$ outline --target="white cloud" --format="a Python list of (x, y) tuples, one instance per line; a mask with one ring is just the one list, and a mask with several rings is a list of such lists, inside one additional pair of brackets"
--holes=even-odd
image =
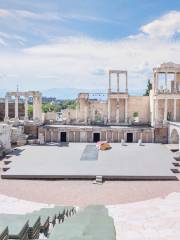
[(4, 39), (0, 37), (0, 45), (5, 47), (7, 44)]
[(152, 38), (172, 38), (176, 33), (180, 33), (180, 12), (176, 11), (172, 11), (155, 20), (141, 27), (140, 30), (147, 35)]
[(41, 13), (37, 13), (32, 11), (22, 10), (11, 9), (9, 10), (4, 9), (0, 9), (0, 17), (7, 17), (24, 18), (38, 20), (60, 20), (61, 18), (55, 13), (47, 13), (49, 12)]
[[(171, 61), (173, 62), (180, 63), (180, 41), (172, 41), (166, 38), (162, 40), (158, 35), (153, 34), (153, 28), (147, 32), (147, 25), (141, 27), (142, 31), (136, 35), (117, 41), (100, 41), (86, 37), (68, 37), (53, 41), (47, 44), (40, 45), (24, 49), (19, 53), (1, 54), (0, 59), (0, 73), (9, 73), (10, 74), (16, 72), (20, 76), (18, 82), (21, 88), (38, 89), (56, 88), (63, 87), (90, 88), (107, 88), (108, 84), (108, 69), (123, 69), (128, 70), (129, 82), (129, 88), (134, 89), (144, 88), (148, 79), (152, 72), (152, 68), (162, 63)], [(17, 82), (7, 77), (7, 81), (2, 82), (5, 85), (10, 86), (15, 88)], [(102, 73), (103, 71), (107, 74), (95, 74), (93, 73)], [(174, 34), (178, 29), (174, 28)], [(164, 19), (165, 16), (160, 18), (160, 19)], [(167, 36), (173, 36), (173, 32), (172, 34)], [(148, 25), (153, 24), (154, 21)]]
[(9, 9), (11, 10), (1, 9), (0, 10), (0, 17), (12, 17), (26, 19), (39, 20), (52, 21), (56, 20), (63, 21), (69, 20), (88, 21), (96, 22), (111, 23), (116, 23), (118, 24), (119, 22), (115, 20), (95, 16), (78, 14), (63, 14), (56, 12), (41, 12), (43, 13), (31, 11), (25, 10)]
[(4, 9), (0, 9), (0, 17), (7, 17), (11, 15), (11, 12), (8, 10)]

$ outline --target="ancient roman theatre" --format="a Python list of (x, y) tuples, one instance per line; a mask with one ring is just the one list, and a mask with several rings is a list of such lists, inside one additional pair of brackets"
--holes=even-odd
[[(31, 135), (31, 139), (27, 140), (22, 137), (18, 139), (20, 145), (28, 143), (28, 145), (20, 147), (9, 155), (9, 163), (5, 168), (6, 171), (2, 173), (2, 178), (60, 179), (94, 179), (99, 177), (105, 179), (177, 179), (173, 172), (176, 170), (173, 164), (174, 159), (174, 155), (173, 151), (178, 151), (180, 146), (179, 140), (180, 136), (180, 65), (172, 63), (164, 63), (153, 69), (152, 80), (152, 89), (149, 96), (131, 96), (128, 91), (128, 72), (124, 70), (109, 70), (109, 86), (107, 92), (103, 93), (79, 93), (76, 103), (76, 109), (67, 109), (60, 113), (59, 119), (56, 113), (48, 112), (44, 115), (41, 111), (41, 93), (33, 91), (27, 92), (9, 92), (6, 94), (5, 109), (5, 123), (13, 125), (17, 127), (22, 126), (25, 134)], [(25, 114), (24, 119), (18, 117), (18, 100), (20, 96), (24, 96)], [(8, 103), (11, 97), (15, 97), (15, 118), (10, 120), (9, 116)], [(107, 151), (98, 151), (95, 143), (100, 141), (106, 141), (111, 144), (111, 149)], [(28, 97), (33, 96), (33, 119), (29, 121), (27, 111)], [(164, 144), (173, 144), (169, 149)]]

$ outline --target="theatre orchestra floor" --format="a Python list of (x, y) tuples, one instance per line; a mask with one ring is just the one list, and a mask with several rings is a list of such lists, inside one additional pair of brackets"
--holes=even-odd
[(176, 176), (171, 170), (173, 167), (172, 163), (173, 161), (173, 154), (166, 146), (159, 144), (144, 144), (144, 146), (139, 146), (135, 143), (127, 143), (125, 147), (118, 143), (111, 144), (112, 149), (105, 151), (97, 151), (94, 144), (81, 143), (55, 144), (51, 143), (51, 144), (41, 146), (29, 145), (17, 148), (10, 156), (7, 160), (11, 161), (8, 171), (2, 173), (2, 178), (13, 179), (77, 179), (95, 179), (95, 177), (100, 175), (105, 179), (116, 179), (137, 180), (139, 179), (144, 180), (148, 179), (153, 180), (176, 180)]

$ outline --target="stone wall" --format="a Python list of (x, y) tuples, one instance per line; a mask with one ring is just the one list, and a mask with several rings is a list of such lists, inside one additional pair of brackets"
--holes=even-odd
[(37, 139), (38, 137), (38, 126), (36, 125), (25, 125), (24, 128), (24, 133), (30, 136), (28, 137), (30, 138)]
[(154, 133), (155, 144), (156, 143), (162, 143), (167, 144), (168, 142), (168, 128), (166, 127), (162, 128), (155, 128)]
[(95, 133), (99, 133), (100, 139), (98, 139), (102, 141), (115, 142), (121, 142), (121, 139), (124, 139), (126, 142), (128, 133), (131, 133), (133, 138), (131, 142), (138, 142), (139, 139), (142, 139), (142, 142), (146, 143), (150, 143), (153, 142), (154, 130), (153, 128), (148, 128), (150, 127), (145, 128), (129, 127), (130, 128), (116, 127), (95, 127), (90, 127), (66, 126), (55, 126), (50, 125), (46, 126), (43, 126), (39, 127), (39, 136), (40, 134), (44, 136), (45, 142), (61, 142), (61, 133), (64, 132), (66, 133), (66, 138), (67, 142), (93, 142), (93, 137)]
[(149, 96), (129, 96), (128, 99), (128, 117), (130, 121), (133, 121), (133, 114), (134, 112), (138, 112), (139, 120), (139, 122), (143, 124), (147, 124), (150, 123), (150, 101)]
[[(107, 101), (98, 101), (92, 100), (80, 99), (79, 104), (80, 102), (80, 106), (77, 110), (69, 109), (65, 110), (63, 113), (63, 118), (67, 119), (67, 123), (74, 123), (76, 122), (76, 118), (78, 119), (77, 123), (85, 123), (87, 118), (87, 122), (91, 123), (95, 123), (99, 121), (99, 123), (104, 123), (104, 120), (107, 119), (108, 115), (108, 105)], [(149, 96), (129, 96), (128, 99), (128, 118), (129, 122), (133, 122), (134, 118), (133, 117), (134, 112), (138, 112), (139, 118), (139, 123), (142, 124), (149, 124), (150, 122), (150, 100)], [(117, 101), (117, 99), (112, 99), (110, 100), (111, 104), (111, 122), (112, 124), (116, 124)], [(126, 122), (125, 121), (125, 99), (120, 99), (119, 102), (119, 119), (120, 123)]]
[(11, 126), (6, 124), (0, 124), (0, 144), (2, 144), (2, 145), (5, 150), (9, 150), (11, 147)]

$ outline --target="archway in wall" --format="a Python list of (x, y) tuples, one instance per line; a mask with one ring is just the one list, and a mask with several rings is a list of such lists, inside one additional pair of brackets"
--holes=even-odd
[(173, 129), (171, 133), (171, 143), (175, 144), (179, 144), (180, 137), (178, 131), (175, 129)]

